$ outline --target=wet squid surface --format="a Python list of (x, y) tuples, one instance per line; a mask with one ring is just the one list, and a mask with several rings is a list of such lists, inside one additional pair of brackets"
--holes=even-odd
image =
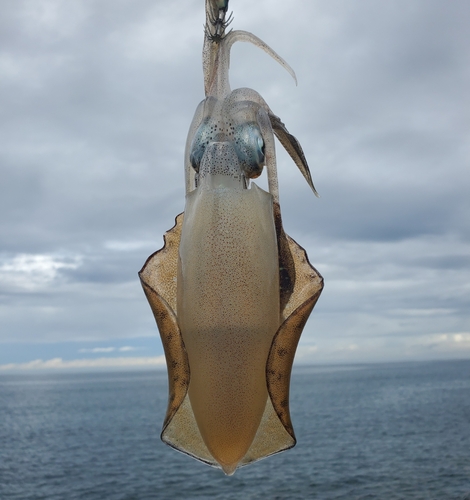
[[(189, 132), (185, 154), (186, 202), (184, 213), (177, 217), (175, 226), (165, 234), (165, 246), (148, 259), (139, 275), (160, 332), (167, 361), (169, 381), (169, 401), (161, 439), (169, 445), (230, 475), (239, 467), (294, 446), (296, 441), (289, 413), (289, 394), (290, 374), (297, 344), (304, 326), (322, 290), (324, 280), (310, 264), (304, 250), (285, 234), (282, 225), (277, 182), (274, 134), (278, 136), (313, 189), (310, 173), (300, 145), (257, 93), (250, 89), (231, 90), (228, 79), (229, 48), (236, 41), (250, 41), (264, 49), (290, 70), (287, 64), (261, 41), (249, 33), (233, 31), (225, 35), (228, 1), (206, 0), (206, 25), (203, 57), (206, 97), (197, 109)], [(264, 191), (251, 181), (267, 166), (269, 192)]]

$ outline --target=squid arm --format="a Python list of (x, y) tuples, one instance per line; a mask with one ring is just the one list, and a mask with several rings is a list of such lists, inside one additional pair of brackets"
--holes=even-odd
[[(169, 399), (161, 439), (170, 446), (231, 475), (237, 468), (294, 446), (296, 441), (289, 412), (289, 394), (290, 376), (296, 348), (303, 328), (323, 288), (323, 278), (310, 264), (304, 250), (284, 232), (280, 210), (274, 139), (276, 133), (314, 190), (307, 163), (299, 143), (271, 111), (261, 96), (252, 89), (230, 89), (228, 74), (230, 48), (235, 41), (249, 41), (261, 47), (289, 70), (288, 65), (263, 42), (249, 33), (238, 31), (225, 32), (232, 16), (227, 18), (228, 0), (206, 0), (206, 21), (203, 61), (206, 97), (198, 106), (188, 134), (185, 155), (186, 204), (184, 213), (177, 216), (175, 226), (165, 234), (163, 248), (149, 257), (139, 274), (143, 288), (155, 317), (165, 351), (169, 381)], [(260, 189), (250, 180), (260, 176), (265, 165), (267, 169), (269, 192)]]
[[(285, 125), (278, 116), (274, 114), (261, 96), (253, 91), (255, 95), (252, 96), (253, 102), (257, 102), (264, 107), (268, 113), (274, 133), (300, 170), (309, 185), (316, 196), (319, 196), (313, 184), (309, 167), (302, 148), (299, 142), (287, 129)], [(227, 51), (237, 41), (252, 43), (263, 50), (282, 66), (293, 78), (297, 86), (297, 79), (294, 71), (286, 61), (281, 57), (264, 42), (253, 34), (242, 30), (231, 31), (227, 36)], [(214, 73), (217, 69), (218, 68), (214, 68)], [(226, 58), (229, 59), (229, 54)]]

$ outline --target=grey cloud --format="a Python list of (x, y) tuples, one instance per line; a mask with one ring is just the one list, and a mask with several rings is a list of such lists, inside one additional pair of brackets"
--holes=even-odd
[[(432, 343), (421, 335), (470, 331), (468, 284), (470, 223), (468, 151), (469, 115), (469, 39), (467, 23), (470, 7), (467, 1), (419, 0), (380, 3), (370, 0), (353, 4), (343, 0), (303, 4), (301, 17), (290, 2), (275, 5), (270, 1), (233, 0), (234, 28), (252, 31), (270, 45), (296, 69), (300, 85), (296, 88), (287, 73), (258, 49), (244, 44), (234, 47), (231, 65), (232, 85), (256, 88), (304, 146), (321, 199), (315, 199), (291, 160), (278, 148), (282, 208), (286, 231), (307, 248), (312, 262), (326, 278), (325, 291), (306, 329), (304, 344), (318, 342), (318, 356), (347, 356), (362, 349), (385, 358), (395, 335), (394, 356), (409, 348), (405, 337)], [(0, 22), (1, 119), (0, 170), (0, 257), (7, 259), (18, 254), (79, 256), (80, 266), (58, 269), (53, 281), (42, 289), (23, 290), (4, 284), (1, 289), (0, 341), (79, 339), (103, 341), (158, 334), (135, 275), (149, 254), (162, 246), (162, 236), (184, 206), (182, 158), (187, 131), (193, 113), (203, 94), (201, 63), (203, 0), (174, 3), (149, 1), (71, 1), (64, 4), (48, 0), (20, 1), (5, 4)], [(119, 252), (106, 245), (109, 241), (147, 243)]]

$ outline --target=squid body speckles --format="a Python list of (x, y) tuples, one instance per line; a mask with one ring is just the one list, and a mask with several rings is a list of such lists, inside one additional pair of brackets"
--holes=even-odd
[[(165, 246), (149, 257), (139, 275), (159, 329), (166, 356), (169, 379), (169, 401), (161, 437), (165, 443), (230, 475), (239, 467), (295, 446), (296, 441), (289, 413), (289, 389), (291, 369), (301, 332), (322, 290), (324, 280), (310, 264), (304, 250), (283, 231), (277, 179), (274, 140), (276, 134), (315, 193), (307, 162), (300, 145), (257, 92), (247, 88), (231, 90), (228, 75), (230, 48), (237, 41), (251, 42), (266, 51), (296, 78), (288, 64), (258, 38), (244, 31), (226, 31), (232, 16), (227, 17), (228, 0), (206, 0), (206, 21), (203, 54), (205, 97), (196, 110), (187, 139), (185, 157), (186, 204), (184, 213), (177, 216), (175, 226), (165, 234)], [(269, 193), (261, 189), (250, 180), (260, 176), (265, 166), (267, 171)]]

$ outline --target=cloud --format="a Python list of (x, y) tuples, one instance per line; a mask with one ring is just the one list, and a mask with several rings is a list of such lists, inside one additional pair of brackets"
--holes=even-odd
[(77, 352), (84, 353), (88, 353), (86, 352), (93, 353), (107, 353), (115, 351), (117, 349), (114, 347), (97, 347), (95, 348), (85, 348), (79, 349), (79, 351)]
[(421, 360), (470, 359), (470, 332), (452, 332), (450, 333), (439, 333), (416, 335), (405, 335), (385, 336), (376, 338), (372, 336), (368, 337), (354, 336), (357, 342), (352, 343), (350, 338), (346, 337), (328, 338), (320, 337), (314, 345), (300, 343), (296, 356), (296, 364), (355, 363), (365, 363), (388, 362), (411, 360)]
[(137, 347), (127, 346), (123, 346), (118, 348), (114, 347), (104, 347), (86, 348), (82, 348), (77, 352), (84, 353), (108, 353), (116, 351), (121, 352), (128, 352), (138, 350), (140, 349)]
[(12, 363), (0, 365), (0, 371), (21, 370), (21, 371), (40, 370), (82, 369), (129, 368), (149, 368), (162, 367), (166, 366), (165, 356), (157, 356), (155, 357), (120, 357), (108, 358), (86, 359), (64, 360), (61, 358), (55, 358), (44, 361), (45, 360), (39, 359), (25, 363)]
[(0, 258), (0, 281), (3, 287), (28, 291), (35, 291), (46, 288), (57, 279), (63, 270), (77, 269), (80, 265), (80, 257), (76, 256), (67, 258), (62, 256), (43, 254), (19, 254), (8, 257)]
[(119, 348), (118, 347), (118, 351), (123, 352), (128, 352), (132, 351), (139, 350), (139, 348), (130, 346), (124, 346)]
[[(289, 75), (263, 52), (245, 43), (233, 46), (230, 71), (232, 88), (247, 86), (258, 90), (304, 147), (321, 199), (315, 199), (292, 161), (277, 144), (280, 196), (285, 231), (307, 249), (310, 259), (325, 278), (325, 289), (308, 323), (299, 346), (316, 346), (309, 359), (379, 359), (455, 355), (454, 332), (468, 332), (470, 323), (470, 277), (469, 118), (468, 30), (469, 2), (430, 0), (379, 2), (368, 0), (352, 5), (347, 0), (311, 1), (303, 5), (303, 15), (294, 19), (287, 3), (236, 1), (233, 28), (251, 31), (272, 46), (295, 69), (300, 86), (295, 87)], [(163, 245), (162, 236), (184, 207), (183, 151), (190, 120), (204, 93), (201, 66), (203, 2), (195, 0), (173, 5), (146, 0), (135, 2), (68, 2), (20, 0), (4, 4), (0, 21), (0, 99), (2, 103), (0, 161), (0, 343), (53, 343), (81, 341), (98, 346), (134, 345), (135, 338), (153, 338), (159, 334), (136, 275), (148, 256)], [(433, 335), (451, 335), (444, 342)]]
[(409, 344), (411, 348), (421, 347), (422, 346), (440, 352), (458, 352), (463, 355), (465, 354), (470, 355), (470, 332), (458, 332), (456, 333), (440, 333), (428, 335), (423, 335), (409, 340)]

